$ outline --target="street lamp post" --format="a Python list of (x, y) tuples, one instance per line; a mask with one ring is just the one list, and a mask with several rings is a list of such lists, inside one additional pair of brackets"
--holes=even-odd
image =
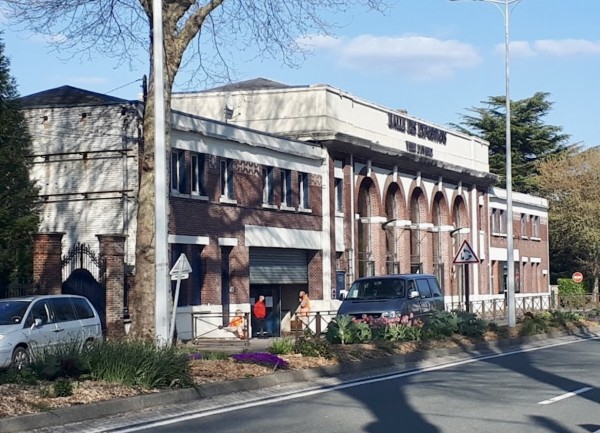
[(514, 264), (513, 223), (512, 188), (512, 160), (511, 137), (510, 85), (509, 62), (509, 41), (510, 15), (514, 7), (522, 0), (474, 0), (493, 4), (503, 13), (505, 28), (505, 84), (506, 122), (506, 194), (507, 216), (507, 295), (508, 327), (516, 327), (515, 275)]
[(166, 345), (169, 337), (168, 308), (168, 303), (170, 291), (170, 283), (168, 263), (168, 238), (167, 185), (165, 114), (164, 85), (164, 57), (163, 39), (162, 0), (153, 0), (153, 64), (154, 80), (155, 150), (154, 154), (155, 165), (155, 251), (155, 338), (158, 345)]

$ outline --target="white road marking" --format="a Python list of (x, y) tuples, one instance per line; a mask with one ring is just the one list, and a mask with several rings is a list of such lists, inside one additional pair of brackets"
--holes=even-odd
[(539, 402), (538, 404), (543, 405), (551, 404), (564, 399), (575, 396), (593, 389), (592, 387), (585, 387), (575, 391), (567, 393), (554, 397), (550, 399)]
[[(254, 407), (263, 406), (275, 403), (307, 397), (348, 388), (422, 374), (491, 359), (499, 358), (521, 353), (525, 353), (587, 341), (600, 339), (600, 337), (593, 337), (584, 339), (555, 343), (543, 346), (514, 350), (497, 354), (487, 355), (418, 369), (357, 380), (327, 387), (317, 387), (303, 391), (291, 393), (241, 404), (237, 404), (216, 409), (194, 412), (164, 420), (147, 422), (129, 427), (109, 429), (103, 429), (102, 432), (129, 433), (154, 428), (231, 412)], [(587, 390), (593, 388), (581, 388)], [(600, 433), (599, 430), (593, 433)]]

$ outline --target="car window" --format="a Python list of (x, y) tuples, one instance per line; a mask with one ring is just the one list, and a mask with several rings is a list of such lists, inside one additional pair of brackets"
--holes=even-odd
[(36, 319), (40, 319), (42, 324), (43, 325), (48, 324), (53, 322), (52, 314), (48, 300), (39, 300), (34, 303), (26, 320), (26, 326), (31, 327), (34, 323)]
[(77, 319), (87, 319), (95, 317), (94, 313), (88, 302), (84, 299), (80, 298), (72, 298), (71, 300), (75, 309)]
[(353, 283), (345, 299), (387, 299), (405, 297), (405, 285), (404, 280), (391, 278), (374, 278)]
[(70, 298), (55, 298), (51, 300), (54, 309), (57, 322), (64, 322), (69, 321), (76, 320), (76, 316)]
[(428, 278), (429, 286), (431, 290), (433, 297), (443, 297), (442, 292), (436, 278)]
[(30, 303), (29, 301), (4, 301), (0, 303), (0, 325), (5, 325), (16, 324), (21, 323), (24, 315)]
[(417, 279), (416, 282), (419, 293), (421, 298), (428, 298), (432, 297), (431, 291), (428, 283), (426, 279)]

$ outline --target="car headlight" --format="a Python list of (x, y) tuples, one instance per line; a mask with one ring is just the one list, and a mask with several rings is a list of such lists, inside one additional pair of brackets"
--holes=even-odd
[(381, 317), (387, 319), (392, 319), (397, 317), (396, 312), (397, 311), (386, 311), (381, 314)]
[(4, 336), (3, 334), (0, 334), (0, 341), (3, 340)]

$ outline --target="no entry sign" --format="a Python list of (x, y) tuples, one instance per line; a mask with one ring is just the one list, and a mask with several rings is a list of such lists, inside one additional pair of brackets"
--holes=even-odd
[(577, 283), (579, 283), (583, 281), (583, 274), (580, 272), (576, 272), (572, 274), (572, 280)]

